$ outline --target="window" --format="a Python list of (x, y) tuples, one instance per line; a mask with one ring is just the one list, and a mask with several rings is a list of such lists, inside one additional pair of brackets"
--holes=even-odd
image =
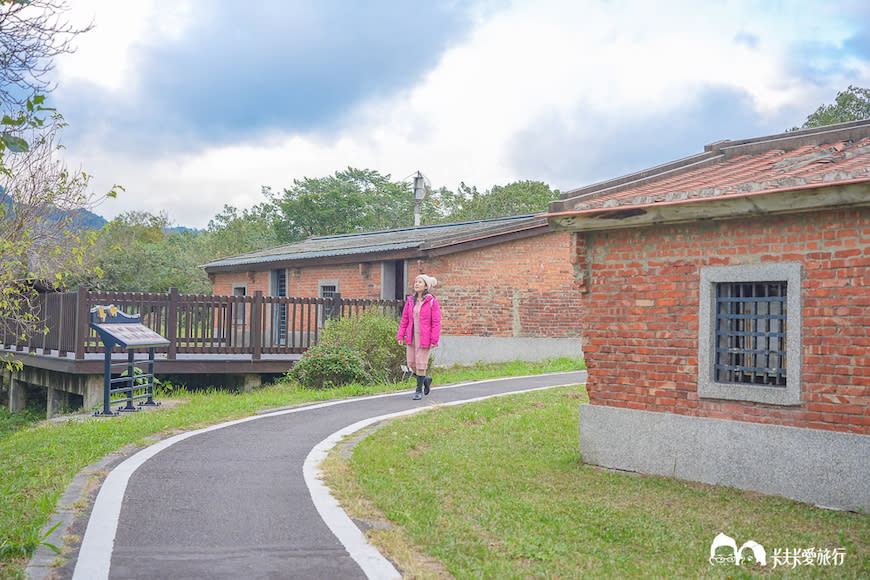
[(750, 401), (786, 405), (801, 404), (801, 264), (782, 264), (737, 266), (702, 268), (700, 290), (699, 349), (699, 397)]
[[(320, 298), (340, 298), (340, 294), (338, 290), (338, 280), (322, 280), (318, 282)], [(318, 318), (319, 324), (321, 327), (329, 317), (333, 315), (333, 304), (330, 302), (324, 303), (320, 310), (320, 314)]]
[[(246, 319), (246, 310), (244, 302), (233, 302), (233, 319), (236, 324), (243, 324)], [(246, 296), (247, 290), (246, 286), (233, 286), (233, 296), (241, 297)]]
[(337, 284), (322, 284), (320, 287), (320, 296), (323, 298), (332, 298), (336, 294), (337, 290)]
[(714, 369), (717, 382), (727, 383), (787, 386), (787, 353), (785, 349), (787, 334), (787, 281), (775, 282), (730, 283), (726, 282), (716, 284), (716, 307), (715, 354)]

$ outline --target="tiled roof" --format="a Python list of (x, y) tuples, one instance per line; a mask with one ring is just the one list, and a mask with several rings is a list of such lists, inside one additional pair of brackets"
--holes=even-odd
[(355, 233), (313, 237), (303, 241), (257, 251), (214, 261), (202, 266), (206, 271), (235, 270), (260, 264), (283, 263), (346, 256), (353, 260), (364, 260), (367, 255), (400, 252), (411, 257), (425, 252), (498, 237), (507, 234), (537, 229), (546, 231), (547, 223), (545, 218), (539, 215), (516, 216), (448, 224), (412, 227), (384, 231)]
[(760, 194), (817, 188), (826, 186), (870, 182), (870, 120), (740, 141), (723, 141), (707, 146), (704, 153), (620, 178), (564, 193), (561, 199), (550, 204), (551, 215), (585, 214), (647, 208), (659, 205), (684, 204), (709, 200), (748, 197)]

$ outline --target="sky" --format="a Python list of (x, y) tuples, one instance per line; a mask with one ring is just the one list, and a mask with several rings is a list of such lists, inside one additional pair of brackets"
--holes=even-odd
[(802, 124), (811, 113), (851, 85), (870, 88), (870, 4), (864, 0), (813, 1), (793, 0), (464, 0), (368, 0), (233, 0), (68, 0), (67, 20), (76, 25), (93, 24), (92, 30), (75, 38), (76, 52), (57, 57), (53, 74), (57, 86), (48, 98), (69, 124), (62, 133), (64, 163), (91, 175), (91, 189), (100, 196), (117, 183), (125, 189), (95, 210), (108, 220), (130, 210), (166, 214), (173, 225), (202, 228), (228, 204), (243, 210), (265, 200), (263, 186), (279, 193), (305, 177), (324, 177), (349, 167), (374, 169), (399, 182), (421, 171), (433, 187), (456, 190), (461, 181), (482, 191), (520, 180), (542, 181), (563, 192), (699, 153), (711, 142), (771, 135)]

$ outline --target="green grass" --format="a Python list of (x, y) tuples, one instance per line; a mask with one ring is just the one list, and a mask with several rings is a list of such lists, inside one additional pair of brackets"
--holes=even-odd
[[(870, 578), (870, 515), (822, 510), (803, 503), (729, 488), (603, 470), (582, 464), (578, 449), (577, 406), (586, 396), (582, 385), (494, 399), (456, 407), (445, 407), (390, 423), (357, 444), (349, 464), (335, 451), (325, 463), (326, 480), (345, 508), (363, 519), (381, 519), (398, 527), (368, 532), (372, 541), (395, 560), (409, 578), (506, 578)], [(713, 566), (708, 561), (711, 542), (719, 531), (735, 538), (739, 545), (751, 538), (767, 548), (768, 567)], [(844, 565), (772, 569), (776, 549), (845, 549)]]
[[(107, 454), (130, 445), (143, 446), (149, 444), (153, 436), (163, 436), (249, 415), (262, 410), (330, 399), (343, 398), (410, 388), (410, 381), (401, 384), (373, 385), (353, 385), (327, 390), (306, 390), (293, 383), (281, 383), (243, 394), (215, 390), (189, 391), (177, 389), (170, 395), (157, 398), (167, 403), (173, 400), (182, 402), (154, 411), (134, 413), (114, 418), (81, 417), (58, 422), (42, 422), (26, 427), (21, 417), (0, 412), (0, 579), (23, 578), (24, 567), (40, 541), (40, 530), (48, 520), (59, 498), (74, 476), (85, 467), (98, 461)], [(513, 363), (502, 365), (478, 365), (468, 368), (436, 369), (436, 380), (441, 384), (510, 375), (531, 374), (578, 369), (583, 362), (572, 359), (559, 359), (543, 363)]]

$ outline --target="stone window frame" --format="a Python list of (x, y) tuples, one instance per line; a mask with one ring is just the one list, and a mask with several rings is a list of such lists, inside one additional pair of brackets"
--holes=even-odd
[[(701, 268), (699, 297), (698, 386), (699, 399), (719, 399), (762, 403), (776, 405), (800, 405), (802, 401), (802, 369), (803, 323), (802, 319), (803, 267), (801, 263), (776, 263), (729, 266), (707, 266)], [(777, 282), (786, 281), (788, 289), (786, 305), (787, 309), (786, 366), (787, 385), (783, 387), (760, 385), (721, 383), (716, 381), (713, 369), (715, 361), (715, 317), (716, 285), (720, 283)]]

